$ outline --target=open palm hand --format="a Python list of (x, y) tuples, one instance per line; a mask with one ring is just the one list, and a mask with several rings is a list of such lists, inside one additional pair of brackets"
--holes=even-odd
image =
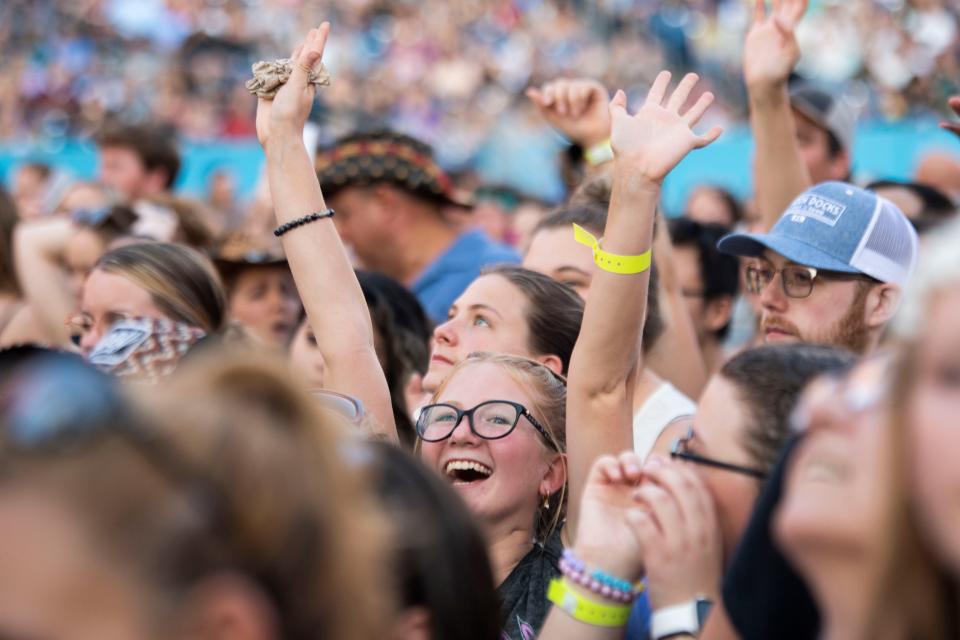
[(626, 108), (626, 95), (621, 91), (617, 92), (610, 104), (612, 123), (611, 143), (618, 161), (627, 161), (640, 177), (659, 183), (691, 151), (708, 145), (717, 139), (723, 131), (718, 127), (713, 128), (706, 135), (697, 135), (692, 129), (700, 120), (714, 100), (713, 93), (705, 92), (690, 109), (681, 114), (681, 110), (699, 79), (695, 73), (684, 77), (668, 100), (664, 103), (671, 76), (670, 72), (662, 71), (655, 80), (641, 109), (634, 115), (630, 115)]
[(774, 0), (772, 12), (768, 16), (765, 7), (765, 0), (755, 0), (755, 8), (752, 25), (746, 37), (743, 54), (744, 78), (748, 87), (759, 87), (786, 82), (800, 58), (800, 51), (795, 34), (795, 30), (806, 10), (809, 0)]

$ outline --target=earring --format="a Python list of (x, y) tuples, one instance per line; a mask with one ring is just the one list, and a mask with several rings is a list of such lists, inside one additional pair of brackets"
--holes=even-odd
[(543, 498), (544, 498), (543, 505), (544, 510), (549, 510), (550, 506), (550, 504), (549, 495), (544, 495)]

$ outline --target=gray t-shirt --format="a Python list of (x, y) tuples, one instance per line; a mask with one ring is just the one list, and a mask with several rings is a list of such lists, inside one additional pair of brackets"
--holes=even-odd
[(550, 607), (546, 596), (549, 583), (554, 578), (560, 575), (558, 564), (562, 554), (561, 527), (557, 527), (543, 545), (537, 543), (517, 565), (498, 589), (498, 594), (501, 600), (503, 613), (502, 640), (534, 640), (542, 627)]

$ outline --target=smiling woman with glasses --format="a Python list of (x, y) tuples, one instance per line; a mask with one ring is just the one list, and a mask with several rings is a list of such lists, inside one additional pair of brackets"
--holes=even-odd
[(555, 448), (549, 433), (531, 413), (520, 403), (504, 400), (490, 400), (481, 403), (468, 410), (462, 410), (451, 404), (438, 403), (424, 406), (420, 411), (416, 426), (418, 435), (424, 442), (440, 442), (450, 437), (458, 425), (466, 418), (471, 432), (478, 437), (488, 440), (496, 440), (509, 436), (523, 417), (538, 431), (549, 448)]

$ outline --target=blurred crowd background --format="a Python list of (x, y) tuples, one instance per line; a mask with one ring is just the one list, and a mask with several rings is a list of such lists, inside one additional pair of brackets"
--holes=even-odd
[[(253, 62), (285, 52), (306, 26), (328, 18), (336, 25), (326, 58), (335, 83), (321, 94), (315, 117), (326, 140), (356, 128), (384, 124), (434, 144), (441, 164), (453, 171), (476, 169), (500, 182), (497, 163), (506, 156), (518, 157), (517, 165), (536, 166), (562, 146), (522, 94), (525, 87), (558, 77), (587, 76), (642, 96), (657, 69), (696, 70), (720, 98), (708, 124), (734, 126), (747, 118), (740, 59), (753, 2), (743, 0), (155, 0), (4, 0), (0, 5), (0, 141), (42, 141), (49, 150), (89, 138), (108, 118), (166, 123), (186, 142), (252, 141), (255, 100), (242, 88)], [(960, 5), (952, 0), (814, 0), (798, 34), (805, 55), (797, 71), (848, 96), (858, 106), (862, 120), (899, 121), (939, 115), (949, 95), (960, 93)], [(517, 186), (549, 201), (562, 198), (558, 184), (533, 177)], [(208, 171), (206, 188), (216, 190), (215, 175)]]

